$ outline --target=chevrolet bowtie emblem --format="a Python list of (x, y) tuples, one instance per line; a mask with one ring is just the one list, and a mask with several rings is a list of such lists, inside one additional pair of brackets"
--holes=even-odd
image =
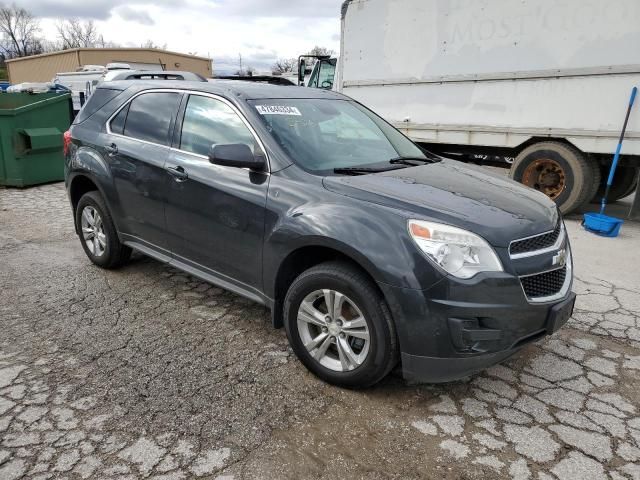
[(565, 249), (560, 249), (557, 254), (553, 256), (552, 261), (552, 265), (554, 266), (559, 265), (557, 266), (563, 267), (566, 265), (567, 259), (567, 253)]

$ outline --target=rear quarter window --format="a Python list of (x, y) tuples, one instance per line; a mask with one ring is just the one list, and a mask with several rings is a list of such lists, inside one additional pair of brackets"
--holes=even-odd
[(128, 104), (123, 108), (122, 108), (118, 114), (114, 117), (110, 124), (110, 129), (112, 133), (123, 135), (124, 133), (124, 127), (130, 104)]
[(88, 118), (121, 93), (123, 91), (114, 89), (102, 88), (97, 88), (89, 98), (76, 117), (73, 123), (77, 124), (82, 122)]

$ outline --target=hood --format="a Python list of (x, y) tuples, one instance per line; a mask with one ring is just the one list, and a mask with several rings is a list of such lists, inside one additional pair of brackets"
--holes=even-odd
[(403, 210), (409, 217), (413, 214), (417, 217), (464, 228), (481, 236), (495, 247), (507, 247), (510, 241), (551, 230), (555, 227), (558, 217), (556, 205), (543, 194), (500, 175), (475, 166), (467, 165), (457, 161), (445, 159), (441, 162), (391, 171), (357, 176), (328, 176), (323, 179), (324, 186), (330, 191), (365, 201)]

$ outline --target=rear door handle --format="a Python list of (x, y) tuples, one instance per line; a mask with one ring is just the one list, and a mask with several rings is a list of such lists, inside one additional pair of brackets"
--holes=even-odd
[(114, 155), (118, 153), (118, 148), (116, 144), (115, 143), (111, 143), (104, 146), (105, 151), (110, 155)]
[(166, 169), (169, 174), (173, 176), (176, 181), (180, 182), (184, 181), (188, 179), (188, 175), (184, 168), (180, 166), (177, 166), (173, 167), (167, 167)]

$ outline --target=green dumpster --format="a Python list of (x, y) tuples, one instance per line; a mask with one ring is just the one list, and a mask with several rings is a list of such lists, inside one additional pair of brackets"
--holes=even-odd
[(0, 185), (21, 187), (64, 180), (63, 133), (70, 127), (71, 119), (70, 94), (44, 93), (39, 94), (19, 93), (0, 94)]

